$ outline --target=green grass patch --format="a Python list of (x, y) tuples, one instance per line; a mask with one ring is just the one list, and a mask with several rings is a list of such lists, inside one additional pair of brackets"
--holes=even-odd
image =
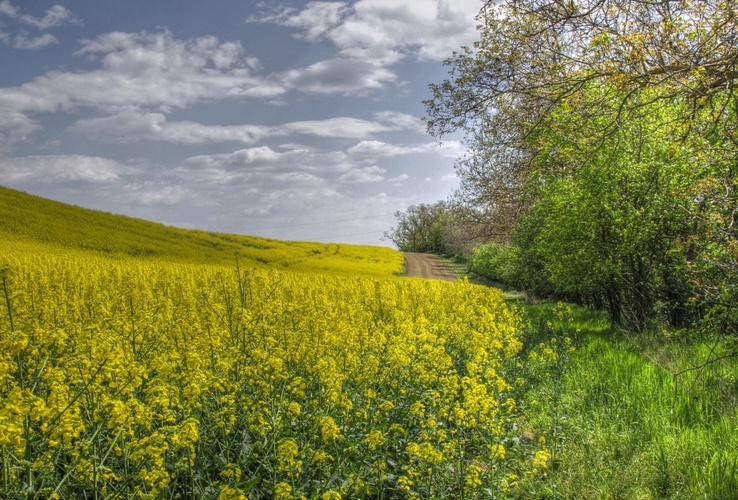
[(522, 498), (695, 498), (738, 499), (738, 362), (730, 354), (734, 348), (726, 339), (709, 340), (654, 332), (634, 338), (609, 328), (605, 317), (590, 310), (546, 303), (534, 306), (520, 303), (527, 316), (526, 347), (519, 366), (521, 378), (526, 381), (515, 399), (520, 403), (514, 419), (518, 435), (518, 454), (532, 453), (544, 441), (550, 456), (547, 474), (521, 478), (510, 496)]

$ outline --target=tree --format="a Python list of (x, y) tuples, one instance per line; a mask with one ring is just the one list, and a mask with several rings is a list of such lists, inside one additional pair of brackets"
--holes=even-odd
[[(678, 241), (696, 233), (688, 213), (678, 208), (698, 176), (690, 163), (689, 145), (679, 142), (679, 131), (661, 125), (681, 112), (675, 104), (653, 103), (634, 109), (616, 130), (602, 138), (595, 136), (600, 121), (583, 115), (584, 110), (562, 105), (549, 115), (550, 126), (531, 135), (539, 150), (535, 163), (541, 173), (536, 204), (525, 217), (539, 220), (524, 246), (528, 252), (537, 254), (548, 279), (556, 291), (608, 309), (613, 322), (638, 330), (645, 329), (657, 312), (672, 324), (682, 324), (685, 319), (684, 303), (691, 297), (691, 288), (686, 279), (685, 247), (678, 245)], [(600, 95), (602, 108), (618, 105), (616, 90), (591, 85), (587, 91)], [(648, 102), (653, 91), (647, 89), (640, 92), (640, 98)], [(580, 148), (588, 140), (597, 141), (597, 148)], [(681, 153), (675, 155), (675, 144)]]
[(735, 167), (738, 162), (738, 106), (734, 88), (738, 80), (738, 33), (734, 0), (511, 0), (498, 6), (489, 1), (479, 15), (481, 38), (472, 48), (464, 48), (449, 60), (450, 79), (432, 87), (434, 97), (427, 102), (429, 131), (438, 136), (457, 129), (465, 131), (470, 153), (456, 164), (462, 184), (459, 194), (468, 203), (490, 215), (489, 225), (503, 238), (513, 238), (519, 243), (529, 276), (539, 272), (537, 285), (606, 305), (614, 321), (641, 329), (654, 312), (665, 308), (672, 323), (682, 322), (688, 304), (696, 304), (692, 314), (706, 318), (722, 318), (715, 328), (736, 316), (736, 218), (737, 206)]
[[(727, 103), (732, 101), (738, 74), (738, 32), (736, 28), (736, 6), (733, 0), (512, 0), (498, 6), (490, 0), (479, 14), (481, 38), (472, 48), (463, 48), (448, 61), (451, 78), (440, 84), (432, 85), (433, 98), (427, 101), (429, 133), (439, 136), (458, 129), (465, 130), (470, 153), (457, 164), (462, 183), (461, 192), (470, 203), (486, 207), (497, 216), (491, 222), (504, 229), (514, 227), (514, 221), (531, 203), (526, 189), (531, 177), (531, 164), (537, 152), (525, 143), (529, 133), (543, 124), (548, 113), (563, 101), (582, 98), (580, 90), (592, 82), (610, 82), (618, 87), (618, 103), (599, 133), (602, 137), (618, 128), (623, 113), (645, 104), (638, 97), (638, 90), (651, 87), (660, 89), (652, 98), (656, 100), (683, 99), (689, 104), (680, 120), (687, 125), (698, 110), (710, 109), (713, 124), (723, 120)], [(597, 95), (587, 94), (590, 100), (578, 104), (596, 114), (601, 105)]]
[(444, 202), (438, 202), (431, 205), (423, 204), (409, 207), (407, 212), (396, 211), (397, 226), (384, 233), (384, 238), (389, 239), (402, 251), (413, 252), (447, 253), (448, 249), (446, 237), (450, 219), (450, 214)]

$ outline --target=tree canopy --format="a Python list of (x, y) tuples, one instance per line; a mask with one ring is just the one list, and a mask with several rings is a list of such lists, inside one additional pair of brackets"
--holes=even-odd
[(469, 153), (456, 164), (462, 183), (457, 197), (487, 215), (492, 234), (519, 245), (521, 281), (534, 291), (558, 294), (607, 308), (613, 321), (640, 330), (656, 317), (677, 325), (696, 320), (714, 329), (735, 333), (738, 272), (736, 169), (738, 157), (738, 102), (734, 90), (738, 79), (738, 36), (735, 1), (639, 0), (514, 0), (498, 4), (487, 2), (479, 15), (480, 39), (473, 47), (463, 48), (447, 61), (450, 79), (431, 86), (433, 98), (427, 101), (429, 131), (438, 137), (455, 130), (464, 130)]

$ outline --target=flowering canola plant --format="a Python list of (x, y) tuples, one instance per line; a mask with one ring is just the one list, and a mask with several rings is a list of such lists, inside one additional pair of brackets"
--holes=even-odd
[(469, 284), (413, 279), (359, 277), (102, 257), (75, 250), (40, 252), (17, 242), (0, 253), (0, 447), (1, 457), (0, 498), (357, 498), (382, 495), (402, 498), (483, 497), (502, 488), (505, 472), (499, 465), (505, 455), (502, 443), (511, 388), (504, 371), (521, 349), (519, 317), (506, 306), (499, 291)]

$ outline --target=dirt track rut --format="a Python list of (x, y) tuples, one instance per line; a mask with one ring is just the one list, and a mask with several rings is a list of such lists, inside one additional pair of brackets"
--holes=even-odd
[(406, 263), (406, 276), (411, 277), (418, 277), (430, 279), (436, 279), (450, 281), (457, 281), (456, 277), (447, 265), (446, 265), (435, 255), (420, 253), (404, 252)]

